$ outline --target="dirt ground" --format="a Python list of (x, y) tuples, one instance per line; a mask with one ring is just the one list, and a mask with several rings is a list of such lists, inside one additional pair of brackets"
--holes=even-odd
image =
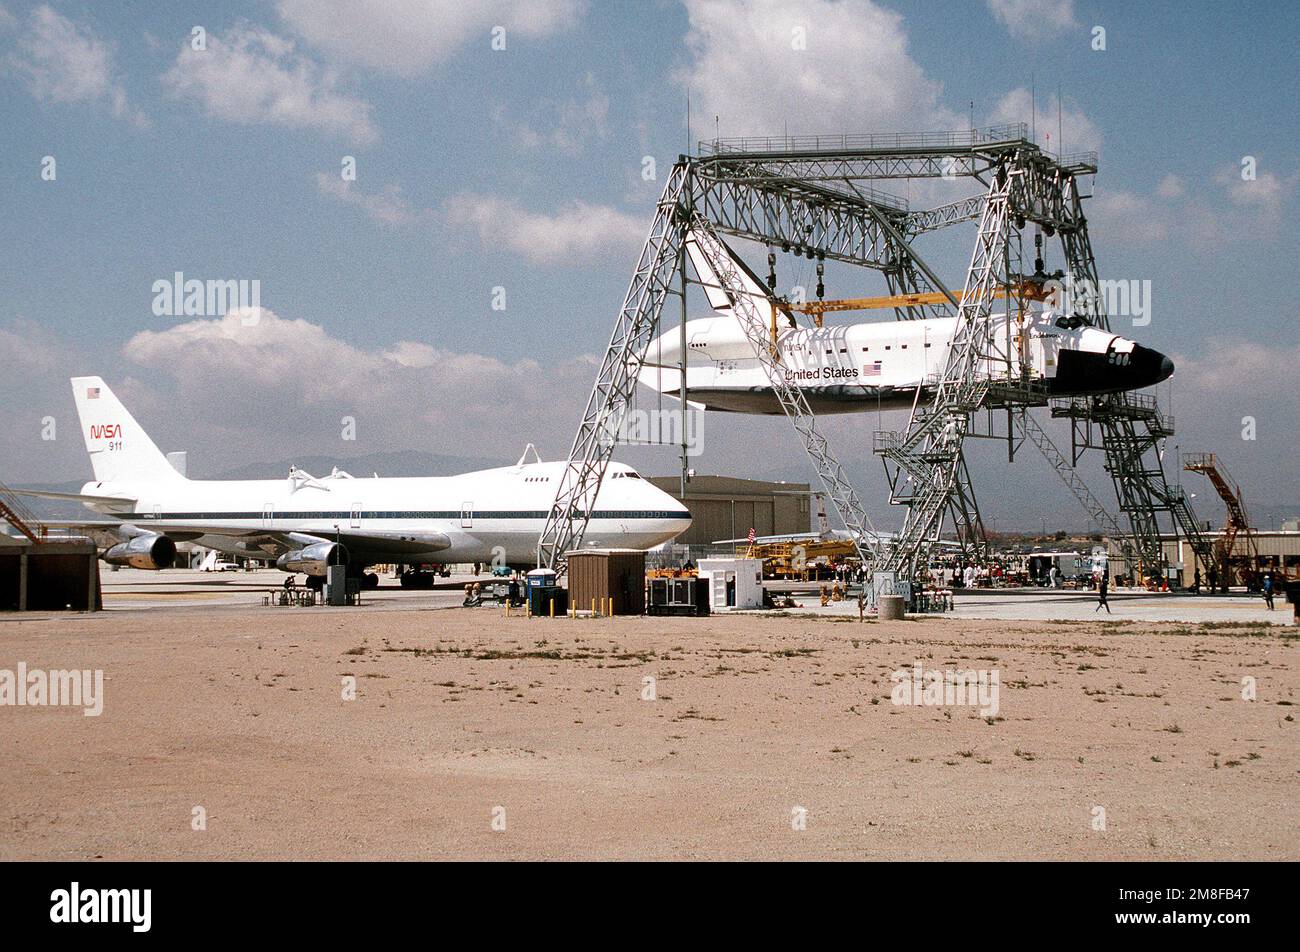
[[(81, 616), (9, 616), (0, 621), (0, 668), (103, 668), (105, 709), (97, 718), (70, 707), (0, 707), (0, 859), (290, 858), (767, 859), (812, 858), (1299, 859), (1296, 629), (1142, 623), (965, 621), (931, 618), (889, 623), (773, 616), (694, 619), (506, 620), (495, 608), (334, 613), (318, 609), (162, 610)], [(893, 704), (891, 672), (923, 668), (997, 671), (1001, 688), (996, 716), (966, 705)], [(1255, 678), (1256, 699), (1243, 700), (1243, 678)], [(348, 677), (355, 678), (356, 698), (344, 699)]]

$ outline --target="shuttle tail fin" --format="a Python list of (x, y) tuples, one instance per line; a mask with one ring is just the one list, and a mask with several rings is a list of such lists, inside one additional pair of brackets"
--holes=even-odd
[(171, 465), (135, 419), (99, 376), (73, 377), (71, 382), (80, 423), (97, 482), (143, 481), (152, 482), (180, 480), (184, 478)]
[[(728, 294), (721, 286), (721, 281), (704, 254), (692, 232), (686, 237), (686, 249), (696, 273), (704, 287), (705, 293), (710, 305), (717, 311), (731, 312), (733, 304)], [(719, 239), (726, 251), (738, 268), (740, 280), (746, 292), (759, 307), (760, 313), (765, 314), (769, 299), (768, 291), (761, 281), (731, 249)]]

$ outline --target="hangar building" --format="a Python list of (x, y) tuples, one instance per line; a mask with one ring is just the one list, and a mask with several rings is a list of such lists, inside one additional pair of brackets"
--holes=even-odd
[(685, 498), (681, 495), (680, 476), (650, 477), (650, 482), (682, 502), (690, 510), (693, 521), (688, 530), (674, 541), (679, 545), (704, 546), (725, 539), (744, 539), (752, 527), (758, 536), (809, 532), (813, 522), (809, 483), (775, 482), (716, 475), (696, 475), (689, 481)]

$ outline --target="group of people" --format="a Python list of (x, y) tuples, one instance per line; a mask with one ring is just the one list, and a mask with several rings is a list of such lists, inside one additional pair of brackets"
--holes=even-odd
[[(1274, 599), (1278, 587), (1278, 583), (1275, 572), (1270, 570), (1255, 576), (1245, 578), (1248, 590), (1255, 588), (1252, 582), (1256, 582), (1267, 606), (1270, 611), (1275, 609)], [(1207, 584), (1208, 592), (1212, 594), (1220, 589), (1219, 583), (1220, 577), (1217, 567), (1211, 566), (1207, 572)], [(1202, 587), (1202, 579), (1200, 568), (1196, 567), (1191, 588), (1192, 593), (1199, 595)], [(1226, 583), (1222, 588), (1222, 592), (1227, 593), (1228, 589)]]

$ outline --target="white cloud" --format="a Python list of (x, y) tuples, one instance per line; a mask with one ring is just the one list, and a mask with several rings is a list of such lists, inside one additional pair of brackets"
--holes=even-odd
[(19, 319), (10, 327), (0, 327), (0, 366), (7, 367), (10, 373), (16, 370), (45, 371), (58, 365), (59, 351), (58, 344), (44, 328), (33, 322)]
[[(713, 136), (716, 115), (722, 136), (834, 133), (917, 131), (963, 127), (968, 123), (940, 105), (941, 83), (929, 78), (911, 57), (901, 16), (866, 0), (685, 0), (691, 26), (685, 40), (691, 61), (675, 75), (678, 82), (690, 92), (697, 131)], [(795, 49), (805, 39), (806, 49)]]
[[(245, 460), (280, 459), (287, 452), (328, 453), (333, 447), (343, 455), (395, 449), (418, 449), (451, 455), (502, 456), (503, 463), (515, 459), (522, 443), (532, 438), (551, 445), (567, 444), (571, 419), (554, 407), (577, 407), (593, 376), (592, 357), (582, 356), (542, 366), (533, 360), (505, 361), (491, 355), (450, 352), (416, 340), (372, 347), (354, 345), (331, 335), (324, 327), (306, 320), (283, 318), (262, 307), (254, 324), (245, 310), (134, 335), (123, 348), (123, 356), (159, 395), (183, 395), (168, 412), (183, 417), (190, 432), (222, 432)], [(358, 439), (356, 444), (340, 442), (340, 421), (345, 415), (356, 418)], [(485, 426), (483, 421), (499, 417), (502, 406), (510, 407), (511, 427)]]
[(552, 148), (572, 157), (581, 156), (592, 143), (608, 141), (610, 134), (608, 119), (610, 107), (610, 101), (593, 74), (589, 71), (583, 78), (579, 92), (563, 101), (551, 100), (535, 101), (527, 104), (529, 118), (525, 121), (515, 121), (508, 117), (504, 106), (498, 106), (493, 115), (494, 120), (512, 132), (522, 147), (533, 149), (543, 147)]
[(1163, 198), (1179, 198), (1184, 194), (1185, 190), (1184, 185), (1180, 177), (1172, 173), (1168, 173), (1162, 178), (1157, 188), (1157, 195)]
[(1254, 179), (1242, 179), (1240, 167), (1235, 165), (1225, 169), (1215, 176), (1215, 182), (1221, 186), (1228, 201), (1245, 215), (1244, 226), (1250, 233), (1248, 237), (1273, 236), (1286, 219), (1286, 205), (1294, 189), (1295, 179), (1284, 179), (1271, 170), (1259, 171)]
[(292, 42), (260, 28), (243, 25), (234, 28), (224, 37), (209, 33), (206, 50), (196, 50), (185, 44), (163, 79), (175, 96), (197, 100), (213, 117), (239, 123), (264, 123), (327, 132), (365, 145), (378, 137), (370, 119), (370, 103), (338, 91), (336, 73), (320, 67), (296, 51)]
[(130, 105), (121, 81), (117, 78), (112, 46), (99, 38), (87, 27), (79, 25), (44, 4), (33, 9), (26, 28), (18, 37), (15, 52), (6, 57), (5, 63), (27, 86), (33, 96), (39, 101), (57, 103), (107, 103), (115, 117), (127, 120), (141, 127), (149, 124), (144, 114)]
[(987, 0), (988, 7), (1013, 37), (1027, 41), (1041, 41), (1054, 38), (1078, 26), (1074, 16), (1073, 0)]
[(1230, 242), (1271, 240), (1279, 234), (1288, 214), (1288, 204), (1295, 189), (1295, 179), (1282, 177), (1271, 171), (1260, 172), (1254, 181), (1242, 181), (1239, 168), (1231, 165), (1191, 186), (1172, 173), (1164, 176), (1151, 196), (1123, 189), (1098, 189), (1086, 212), (1103, 233), (1119, 241), (1136, 244), (1175, 240), (1198, 252), (1212, 250)]
[(1099, 189), (1084, 212), (1097, 230), (1094, 234), (1106, 234), (1109, 239), (1131, 243), (1144, 244), (1168, 239), (1174, 226), (1174, 215), (1170, 206), (1130, 191), (1119, 189)]
[[(1208, 400), (1222, 400), (1225, 394), (1239, 389), (1243, 396), (1265, 395), (1271, 405), (1269, 413), (1288, 420), (1300, 415), (1300, 389), (1292, 387), (1278, 388), (1277, 383), (1292, 378), (1296, 366), (1300, 365), (1300, 344), (1271, 346), (1236, 337), (1231, 339), (1212, 339), (1207, 341), (1201, 356), (1176, 355), (1179, 378), (1190, 385), (1193, 380), (1192, 392)], [(1289, 402), (1282, 405), (1274, 404), (1280, 398)]]
[(474, 229), (485, 245), (503, 245), (538, 263), (580, 263), (609, 249), (622, 250), (635, 247), (645, 238), (646, 222), (643, 216), (624, 213), (610, 207), (577, 201), (551, 215), (527, 211), (506, 200), (491, 196), (467, 193), (452, 198), (446, 207), (446, 216), (450, 225)]
[(491, 30), (496, 26), (505, 27), (508, 52), (515, 36), (542, 38), (576, 26), (586, 8), (586, 0), (281, 0), (277, 8), (285, 22), (313, 46), (330, 55), (375, 69), (412, 77), (437, 66), (463, 47), (477, 41), (485, 52), (490, 50)]
[[(1300, 345), (1287, 342), (1255, 342), (1240, 336), (1207, 340), (1196, 356), (1175, 352), (1174, 402), (1182, 448), (1212, 450), (1220, 455), (1236, 480), (1246, 488), (1248, 506), (1253, 502), (1269, 505), (1295, 504), (1300, 495), (1300, 469), (1295, 466), (1291, 422), (1300, 416), (1300, 389), (1287, 385), (1300, 362)], [(1258, 431), (1254, 441), (1242, 440), (1243, 417), (1253, 417)], [(1195, 501), (1198, 508), (1204, 508), (1212, 493)]]
[[(1060, 131), (1058, 135), (1058, 98), (1054, 95), (1040, 96), (1035, 109), (1030, 89), (1021, 86), (1007, 93), (995, 106), (991, 119), (993, 123), (1023, 122), (1036, 128), (1039, 143), (1051, 153), (1072, 153), (1100, 149), (1103, 133), (1079, 108), (1065, 107), (1060, 112)], [(1063, 134), (1065, 148), (1061, 149), (1059, 140)]]
[(412, 209), (401, 194), (400, 186), (393, 184), (385, 186), (381, 191), (368, 193), (362, 191), (355, 181), (346, 181), (338, 174), (318, 172), (315, 180), (318, 189), (321, 193), (358, 208), (375, 222), (385, 225), (396, 226), (409, 224), (419, 219), (423, 213)]

